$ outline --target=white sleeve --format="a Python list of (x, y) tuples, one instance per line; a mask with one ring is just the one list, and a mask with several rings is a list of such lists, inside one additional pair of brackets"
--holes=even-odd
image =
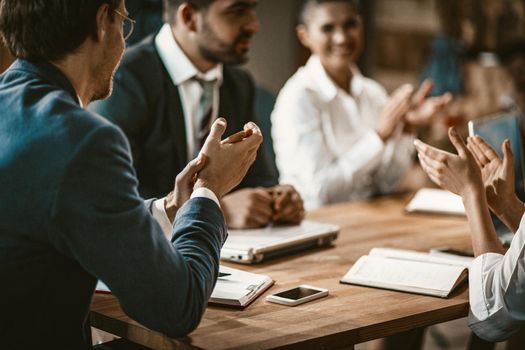
[(195, 189), (192, 194), (191, 197), (192, 198), (200, 197), (207, 198), (215, 202), (219, 207), (220, 209), (220, 203), (215, 193), (209, 189), (205, 187), (202, 187)]
[(470, 305), (469, 326), (481, 338), (491, 341), (501, 341), (507, 339), (524, 325), (525, 315), (525, 216), (524, 216), (512, 242), (511, 246), (505, 255), (490, 253), (481, 255), (475, 259), (469, 272), (469, 291)]
[(380, 163), (384, 148), (384, 144), (373, 128), (365, 128), (352, 148), (340, 154), (335, 154), (328, 145), (327, 135), (324, 131), (323, 112), (314, 95), (310, 96), (304, 91), (300, 92), (285, 89), (279, 95), (275, 108), (272, 114), (272, 129), (273, 143), (276, 155), (276, 160), (281, 176), (281, 182), (293, 184), (303, 196), (306, 208), (314, 208), (327, 203), (350, 199), (352, 194), (365, 187), (369, 187), (370, 178)]
[(393, 138), (386, 143), (385, 150), (380, 164), (374, 177), (374, 182), (380, 194), (388, 194), (394, 192), (402, 181), (413, 164), (413, 157), (415, 150), (413, 143), (415, 139), (414, 135), (403, 133), (401, 124), (400, 127)]
[[(155, 200), (151, 208), (152, 214), (154, 218), (160, 225), (165, 236), (169, 239), (171, 239), (173, 227), (173, 225), (169, 219), (165, 210), (164, 201), (165, 203), (165, 197), (160, 199)], [(220, 208), (220, 204), (218, 199), (214, 192), (205, 187), (201, 187), (194, 190), (190, 198), (200, 197), (207, 198), (215, 202)]]

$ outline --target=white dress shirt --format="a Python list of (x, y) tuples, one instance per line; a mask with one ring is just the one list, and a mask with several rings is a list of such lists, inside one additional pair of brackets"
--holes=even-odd
[(203, 88), (195, 78), (197, 77), (204, 81), (213, 81), (213, 96), (211, 120), (212, 122), (218, 117), (219, 109), (219, 90), (223, 80), (223, 66), (219, 64), (205, 73), (200, 72), (193, 64), (180, 47), (175, 39), (169, 24), (165, 24), (158, 33), (155, 39), (155, 44), (161, 60), (167, 71), (173, 83), (178, 89), (182, 105), (182, 109), (184, 113), (187, 144), (187, 161), (193, 160), (198, 153), (198, 134), (197, 115), (199, 110), (199, 106), (203, 92)]
[(501, 341), (507, 339), (514, 333), (524, 326), (525, 316), (525, 216), (524, 216), (509, 248), (505, 255), (493, 253), (488, 253), (478, 256), (471, 266), (469, 273), (469, 294), (471, 311), (469, 317), (469, 326), (481, 338), (491, 341)]
[[(212, 109), (212, 121), (218, 117), (219, 105), (219, 89), (222, 82), (222, 65), (218, 65), (205, 73), (200, 72), (193, 64), (180, 47), (175, 39), (169, 24), (165, 24), (158, 33), (155, 39), (155, 44), (160, 57), (174, 85), (178, 87), (184, 114), (185, 122), (187, 145), (187, 161), (193, 160), (198, 152), (198, 136), (197, 115), (203, 91), (201, 84), (193, 78), (197, 77), (205, 81), (214, 81)], [(168, 218), (164, 206), (164, 197), (154, 202), (152, 209), (152, 214), (162, 228), (167, 238), (171, 237), (172, 231), (172, 224)], [(219, 202), (215, 194), (211, 190), (204, 188), (200, 188), (193, 192), (192, 197), (204, 197), (213, 200), (220, 206)]]
[(380, 115), (389, 98), (385, 90), (377, 83), (362, 76), (355, 67), (349, 94), (341, 89), (330, 79), (317, 56), (312, 56), (304, 67), (288, 80), (278, 97), (272, 116), (272, 134), (277, 163), (280, 173), (280, 182), (293, 184), (302, 195), (307, 209), (312, 209), (325, 204), (366, 198), (378, 193), (388, 193), (395, 190), (412, 163), (414, 136), (403, 134), (399, 127), (394, 136), (385, 145), (376, 132)]

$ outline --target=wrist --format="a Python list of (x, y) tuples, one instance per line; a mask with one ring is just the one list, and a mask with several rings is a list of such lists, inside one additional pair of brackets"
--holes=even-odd
[(223, 194), (219, 191), (218, 187), (209, 181), (203, 180), (205, 179), (198, 178), (194, 185), (193, 190), (195, 190), (199, 188), (206, 188), (213, 192), (215, 194), (219, 201), (223, 202), (222, 201)]
[(380, 128), (379, 127), (376, 131), (377, 135), (378, 135), (382, 142), (386, 142), (390, 137), (391, 133), (386, 132), (388, 131), (383, 130)]
[(173, 223), (175, 219), (178, 208), (176, 204), (174, 192), (171, 192), (165, 197), (164, 202), (164, 208), (167, 216), (171, 223)]
[(514, 227), (514, 232), (518, 227), (521, 219), (525, 212), (525, 205), (515, 194), (506, 201), (502, 205), (499, 213), (495, 213), (504, 223), (509, 224)]
[(460, 195), (462, 198), (463, 203), (466, 209), (477, 203), (481, 203), (486, 200), (486, 195), (484, 189), (479, 186), (466, 186), (463, 191)]

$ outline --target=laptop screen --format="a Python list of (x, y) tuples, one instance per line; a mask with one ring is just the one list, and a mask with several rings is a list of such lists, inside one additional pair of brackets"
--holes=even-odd
[[(508, 112), (469, 122), (469, 135), (479, 135), (493, 147), (502, 158), (503, 156), (501, 146), (505, 139), (510, 139), (512, 151), (514, 155), (515, 181), (516, 192), (521, 201), (525, 201), (525, 193), (524, 170), (523, 153), (520, 123), (521, 115), (517, 112)], [(497, 230), (498, 234), (504, 234), (509, 231), (502, 222), (493, 215), (492, 218)]]

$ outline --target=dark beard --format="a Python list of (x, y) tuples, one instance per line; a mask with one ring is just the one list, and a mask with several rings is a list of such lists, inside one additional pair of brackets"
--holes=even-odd
[(199, 49), (201, 55), (207, 60), (211, 62), (224, 64), (229, 65), (238, 65), (246, 63), (249, 60), (246, 54), (239, 55), (233, 48), (228, 50), (229, 51), (224, 50), (218, 51), (220, 50), (212, 50), (205, 47), (200, 46)]
[(248, 60), (248, 49), (240, 53), (235, 50), (235, 48), (240, 41), (245, 39), (249, 39), (254, 35), (250, 32), (241, 32), (239, 35), (231, 45), (221, 41), (211, 29), (206, 21), (203, 24), (203, 42), (208, 43), (215, 43), (210, 45), (199, 43), (198, 48), (201, 55), (208, 61), (216, 63), (222, 63), (228, 65), (238, 65), (246, 63)]
[(123, 55), (123, 52), (120, 54), (117, 59), (116, 57), (108, 54), (106, 61), (105, 59), (102, 64), (95, 69), (94, 71), (97, 76), (97, 88), (94, 92), (91, 101), (102, 100), (108, 98), (111, 94), (113, 90), (113, 80), (119, 64)]

